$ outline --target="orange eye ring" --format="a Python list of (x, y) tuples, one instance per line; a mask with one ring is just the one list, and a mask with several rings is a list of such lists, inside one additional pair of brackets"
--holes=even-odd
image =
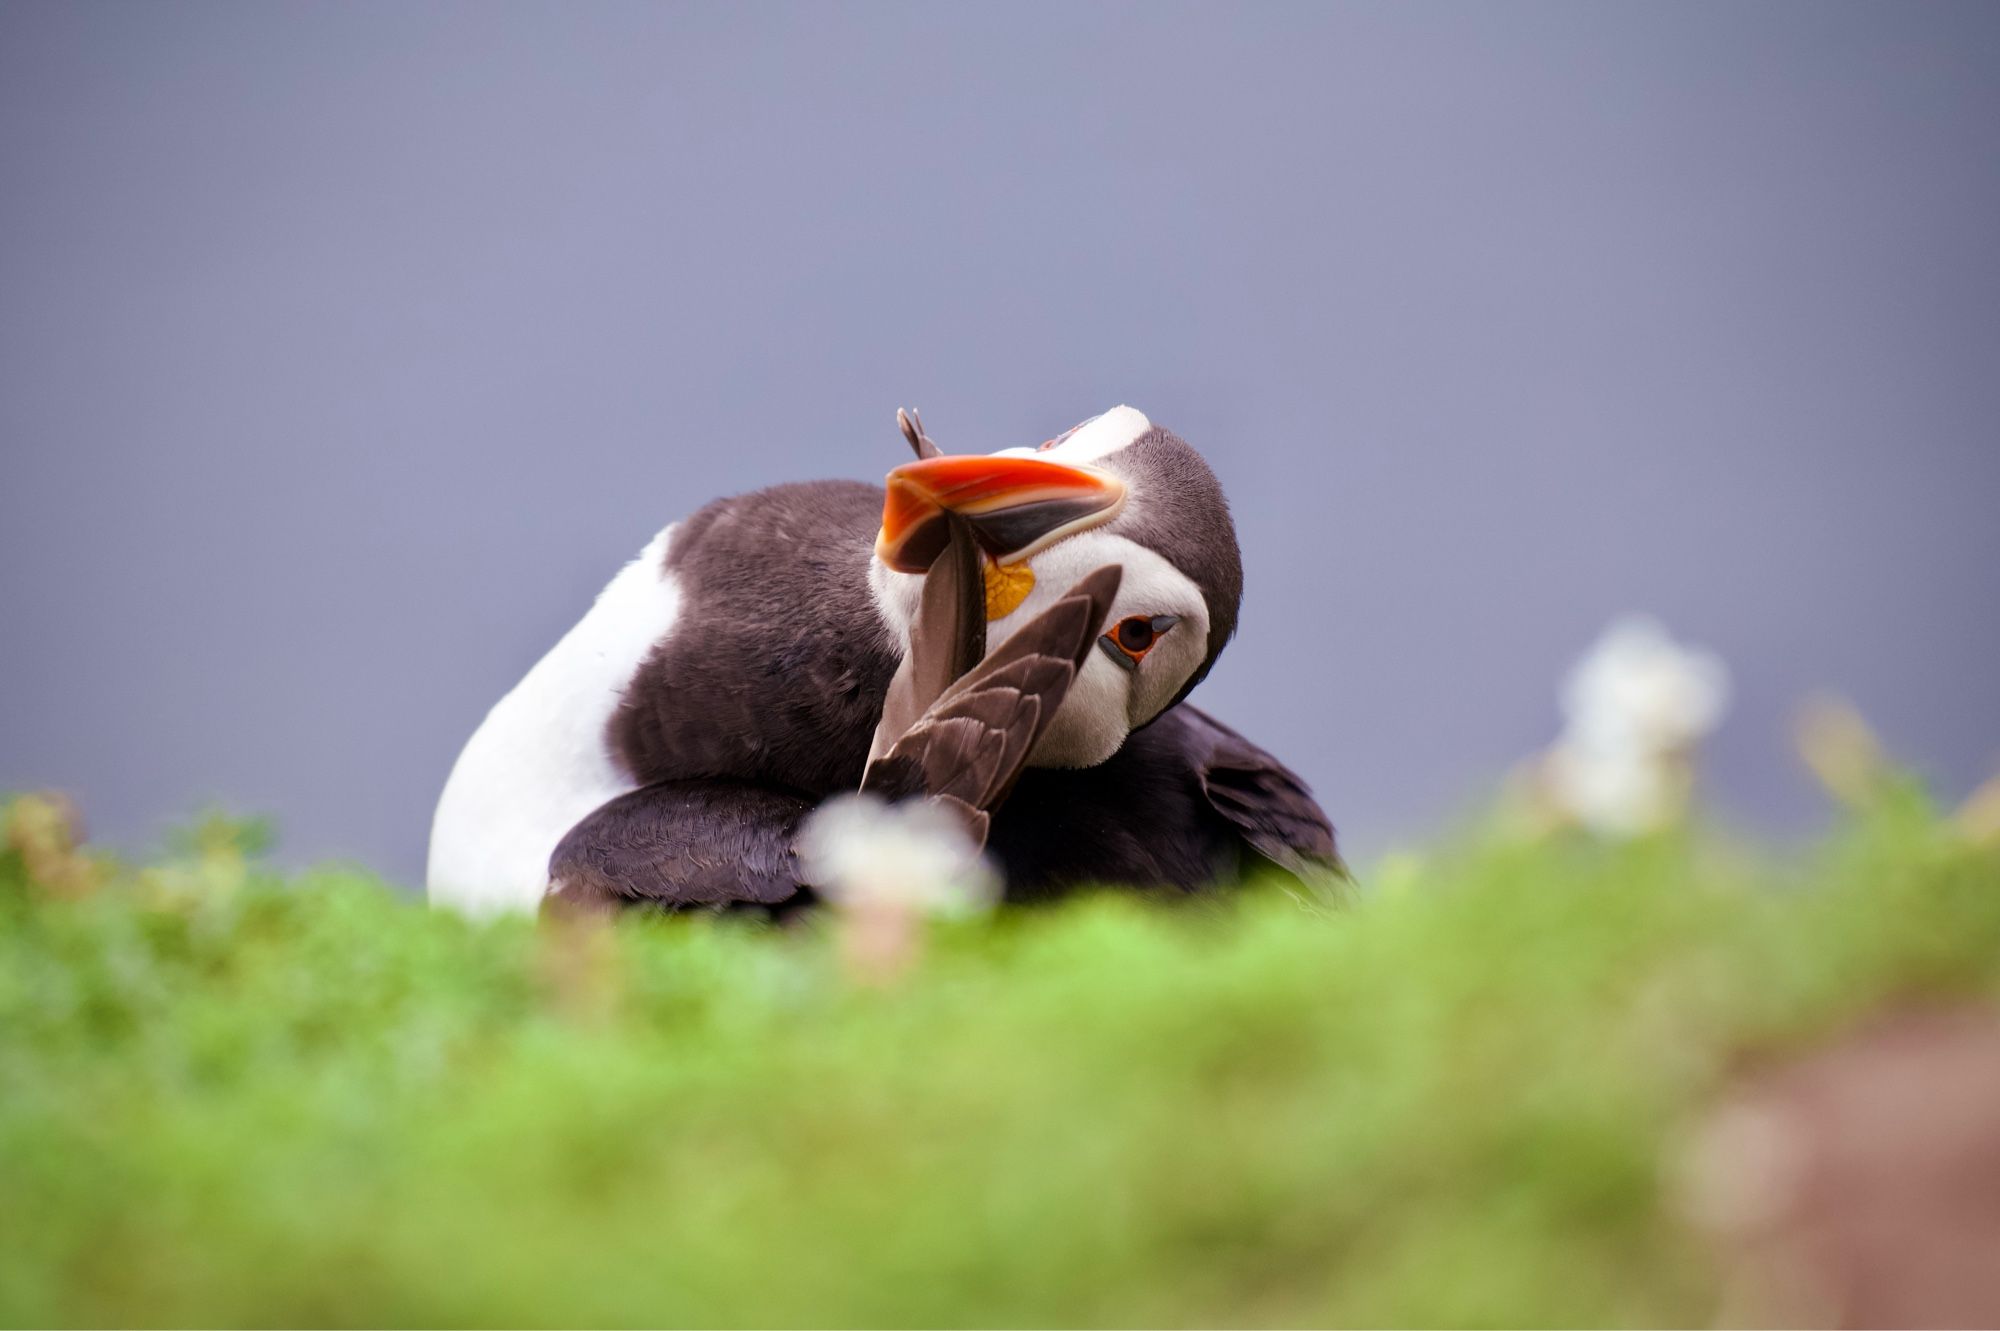
[(1166, 633), (1179, 622), (1179, 617), (1172, 615), (1143, 616), (1134, 614), (1121, 620), (1099, 638), (1099, 647), (1113, 662), (1130, 671), (1137, 671), (1140, 662)]

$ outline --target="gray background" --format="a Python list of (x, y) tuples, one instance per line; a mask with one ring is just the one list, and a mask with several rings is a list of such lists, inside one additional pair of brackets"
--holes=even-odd
[(142, 846), (206, 798), (278, 815), (286, 858), (354, 857), (413, 880), (437, 788), (475, 722), (657, 527), (715, 495), (813, 475), (877, 476), (902, 456), (891, 410), (913, 402), (948, 447), (1027, 444), (1121, 400), (1176, 428), (1210, 456), (1236, 503), (1250, 573), (1243, 633), (1197, 698), (1302, 768), (1363, 858), (1448, 819), (1553, 730), (1558, 674), (1614, 612), (1646, 608), (1733, 664), (1738, 704), (1710, 753), (1711, 801), (1744, 823), (1789, 832), (1822, 816), (1785, 738), (1790, 707), (1812, 686), (1837, 686), (1953, 796), (2000, 765), (2000, 5), (1375, 7), (963, 6), (5, 5), (0, 10), (0, 787), (67, 787), (111, 841)]

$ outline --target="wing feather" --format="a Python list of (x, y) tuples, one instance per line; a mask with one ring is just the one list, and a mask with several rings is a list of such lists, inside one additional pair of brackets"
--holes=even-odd
[(1334, 829), (1303, 780), (1265, 750), (1198, 709), (1184, 703), (1179, 708), (1203, 743), (1196, 762), (1196, 776), (1211, 807), (1237, 827), (1253, 850), (1309, 883), (1347, 879), (1348, 871), (1338, 852)]
[(861, 789), (893, 798), (944, 796), (987, 814), (1005, 799), (1087, 658), (1122, 579), (1122, 567), (1110, 564), (1086, 576), (1034, 620), (1021, 628), (982, 662), (950, 685), (912, 726), (908, 727), (866, 771)]
[(986, 629), (982, 555), (967, 523), (955, 514), (944, 514), (950, 534), (946, 547), (925, 576), (919, 607), (910, 631), (910, 651), (892, 678), (871, 746), (871, 760), (881, 757), (898, 738), (908, 731), (952, 683), (976, 666), (985, 653)]
[(774, 905), (791, 900), (802, 888), (791, 836), (813, 802), (795, 793), (732, 780), (664, 782), (616, 797), (587, 816), (568, 832), (550, 856), (550, 901), (557, 906), (607, 906), (644, 902), (677, 907), (751, 903)]

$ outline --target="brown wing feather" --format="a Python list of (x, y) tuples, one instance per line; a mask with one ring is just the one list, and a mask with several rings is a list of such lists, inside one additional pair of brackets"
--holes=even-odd
[(735, 780), (661, 782), (617, 797), (586, 816), (566, 834), (550, 858), (551, 906), (601, 908), (646, 901), (674, 907), (752, 903), (775, 905), (793, 899), (801, 887), (792, 839), (797, 824), (810, 810), (813, 802), (798, 794)]
[(982, 557), (968, 524), (955, 514), (945, 514), (950, 534), (946, 547), (926, 574), (918, 611), (911, 627), (910, 651), (891, 680), (870, 750), (870, 760), (880, 758), (897, 739), (910, 729), (950, 685), (974, 667), (985, 653), (986, 632)]
[(1346, 879), (1349, 874), (1337, 850), (1334, 829), (1303, 780), (1266, 751), (1190, 704), (1179, 705), (1204, 743), (1196, 762), (1196, 774), (1210, 806), (1239, 828), (1246, 842), (1260, 854), (1309, 883), (1326, 884)]
[(983, 813), (1003, 802), (1092, 648), (1122, 578), (1121, 566), (1111, 565), (1092, 572), (949, 688), (867, 771), (861, 788), (894, 799), (921, 795), (947, 797)]
[(899, 408), (896, 414), (899, 427), (904, 437), (920, 460), (942, 455), (942, 450), (926, 433), (916, 410)]

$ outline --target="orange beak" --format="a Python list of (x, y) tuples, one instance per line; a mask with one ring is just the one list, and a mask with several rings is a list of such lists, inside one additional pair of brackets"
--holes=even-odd
[(1070, 535), (1111, 520), (1123, 506), (1126, 490), (1121, 480), (1099, 471), (1022, 456), (944, 455), (905, 464), (888, 473), (883, 520), (874, 549), (888, 567), (907, 573), (925, 573), (947, 544), (946, 511), (965, 519), (985, 553), (997, 564), (1015, 563)]

